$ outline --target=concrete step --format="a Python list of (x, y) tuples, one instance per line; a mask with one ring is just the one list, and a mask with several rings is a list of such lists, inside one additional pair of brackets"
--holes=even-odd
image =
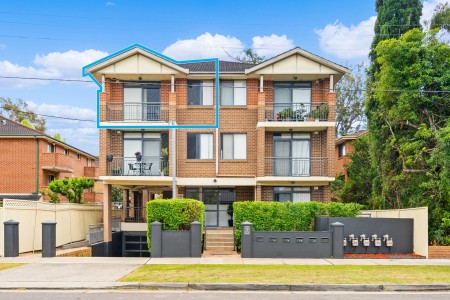
[(77, 248), (86, 247), (90, 244), (89, 243), (87, 240), (83, 240), (83, 241), (74, 242), (69, 244), (62, 245), (61, 248), (63, 250)]
[(206, 238), (234, 238), (234, 235), (232, 234), (215, 233), (208, 233), (204, 236), (206, 236)]
[(211, 242), (207, 241), (206, 244), (206, 248), (213, 246), (233, 246), (234, 248), (234, 242)]
[(234, 251), (234, 245), (229, 245), (231, 246), (208, 246), (207, 245), (206, 250), (210, 251), (211, 250), (230, 251)]
[(204, 240), (207, 242), (233, 242), (234, 244), (234, 239), (233, 237), (221, 238), (212, 237), (208, 237)]

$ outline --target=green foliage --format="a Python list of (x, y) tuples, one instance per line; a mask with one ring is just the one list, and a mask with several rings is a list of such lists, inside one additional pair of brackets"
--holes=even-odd
[(259, 56), (256, 52), (256, 51), (251, 48), (248, 48), (244, 50), (242, 55), (240, 56), (235, 57), (233, 58), (239, 62), (246, 63), (251, 63), (256, 64), (260, 63), (265, 60), (265, 57), (263, 56)]
[(65, 178), (57, 180), (53, 180), (48, 186), (48, 190), (43, 192), (46, 194), (53, 200), (51, 201), (57, 200), (55, 195), (59, 194), (63, 196), (67, 197), (70, 203), (82, 203), (82, 198), (84, 190), (94, 187), (94, 181), (90, 179), (83, 177), (74, 177), (70, 179)]
[(112, 186), (112, 202), (123, 202), (123, 189), (115, 186)]
[(48, 189), (43, 189), (39, 191), (44, 196), (48, 196), (50, 198), (49, 202), (52, 203), (60, 203), (61, 201), (61, 199), (58, 193), (56, 193)]
[(15, 101), (9, 98), (4, 98), (0, 97), (0, 114), (7, 113), (9, 118), (14, 121), (22, 124), (26, 126), (40, 131), (45, 132), (46, 128), (45, 126), (46, 122), (44, 118), (39, 116), (30, 109), (25, 100), (19, 99)]
[(364, 72), (364, 64), (359, 64), (351, 71), (353, 73), (345, 74), (341, 80), (339, 80), (335, 86), (336, 94), (336, 134), (339, 136), (346, 135), (352, 132), (360, 131), (366, 125), (366, 118), (364, 112), (364, 79), (365, 81)]
[(319, 216), (346, 217), (353, 217), (359, 214), (362, 206), (354, 203), (344, 204), (335, 202), (329, 203), (312, 202), (296, 203), (289, 202), (285, 203), (257, 201), (246, 201), (242, 202), (233, 202), (234, 212), (235, 235), (237, 247), (240, 249), (241, 234), (241, 223), (245, 222), (249, 222), (253, 224), (253, 229), (260, 231), (310, 231), (313, 227), (314, 217)]
[(157, 221), (162, 223), (162, 230), (189, 230), (191, 222), (197, 221), (201, 223), (202, 233), (203, 235), (204, 219), (204, 204), (200, 201), (192, 199), (163, 199), (161, 200), (155, 200), (147, 202), (147, 223), (148, 227), (147, 234), (147, 238), (150, 251), (151, 249), (151, 223)]
[(450, 209), (450, 170), (449, 157), (450, 126), (448, 121), (450, 117), (450, 60), (450, 46), (439, 42), (436, 36), (436, 30), (425, 33), (418, 29), (413, 29), (397, 39), (391, 39), (380, 42), (375, 50), (378, 67), (371, 84), (370, 99), (367, 103), (366, 110), (371, 137), (369, 150), (374, 177), (372, 184), (372, 202), (384, 208), (403, 208), (425, 206), (429, 207), (429, 235), (430, 243), (439, 244), (446, 243), (444, 237), (449, 233), (444, 220)]
[(422, 4), (420, 0), (376, 0), (375, 6), (377, 14), (377, 18), (374, 26), (375, 35), (373, 39), (369, 56), (371, 60), (371, 64), (369, 68), (369, 77), (372, 78), (375, 73), (380, 69), (377, 61), (376, 62), (377, 56), (375, 49), (381, 41), (393, 38), (397, 38), (406, 32), (412, 29), (417, 28), (421, 29), (420, 18), (422, 14)]
[(434, 13), (430, 22), (430, 29), (444, 29), (448, 32), (450, 32), (450, 7), (448, 3), (439, 3), (435, 8)]

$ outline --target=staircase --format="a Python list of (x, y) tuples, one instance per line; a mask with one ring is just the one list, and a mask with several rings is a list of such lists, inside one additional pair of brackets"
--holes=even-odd
[(236, 254), (235, 250), (234, 239), (234, 235), (233, 228), (207, 228), (205, 231), (205, 249), (208, 254), (217, 255), (231, 255)]

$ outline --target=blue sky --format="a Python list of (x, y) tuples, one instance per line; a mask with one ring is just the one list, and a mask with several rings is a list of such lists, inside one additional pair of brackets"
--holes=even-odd
[[(375, 19), (375, 0), (353, 0), (265, 1), (132, 1), (128, 0), (96, 1), (92, 0), (66, 1), (22, 1), (0, 1), (0, 76), (77, 79), (81, 79), (81, 68), (89, 63), (133, 44), (138, 43), (176, 59), (192, 59), (214, 57), (229, 60), (227, 52), (233, 56), (239, 55), (244, 48), (253, 47), (259, 54), (268, 58), (293, 47), (298, 46), (340, 64), (350, 66), (367, 60)], [(29, 102), (30, 106), (38, 113), (78, 119), (95, 120), (96, 86), (91, 83), (74, 83), (0, 78), (0, 97), (21, 98)], [(68, 143), (93, 154), (98, 154), (98, 133), (95, 122), (70, 121), (47, 118), (47, 134), (60, 133)], [(445, 0), (424, 0), (424, 19), (429, 19), (436, 4)]]

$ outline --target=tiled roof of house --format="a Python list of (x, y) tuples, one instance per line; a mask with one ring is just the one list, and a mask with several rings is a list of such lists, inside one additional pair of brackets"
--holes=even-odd
[(337, 145), (342, 143), (347, 140), (354, 140), (358, 139), (363, 135), (369, 132), (366, 130), (362, 130), (357, 132), (348, 134), (344, 136), (342, 136), (336, 139), (335, 144)]
[[(219, 69), (221, 73), (244, 73), (246, 69), (248, 69), (255, 66), (257, 64), (247, 63), (236, 62), (224, 61), (219, 61)], [(194, 63), (178, 64), (178, 65), (184, 68), (189, 69), (190, 73), (211, 73), (215, 72), (215, 62), (198, 62)]]
[(20, 124), (0, 115), (0, 135), (45, 135), (45, 133), (25, 126)]

